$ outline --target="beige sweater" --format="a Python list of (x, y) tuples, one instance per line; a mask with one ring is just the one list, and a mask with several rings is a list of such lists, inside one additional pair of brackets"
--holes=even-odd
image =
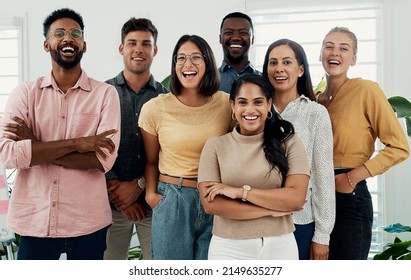
[[(246, 184), (256, 188), (279, 188), (281, 184), (281, 180), (276, 169), (269, 173), (270, 167), (265, 157), (263, 149), (263, 133), (253, 136), (244, 136), (239, 134), (235, 128), (231, 133), (210, 139), (205, 145), (201, 155), (199, 169), (199, 182), (210, 181), (218, 181), (236, 187), (241, 187)], [(237, 220), (214, 216), (213, 234), (224, 238), (239, 239), (274, 236), (292, 232), (295, 230), (291, 216), (280, 217), (276, 218), (272, 217), (266, 217), (250, 220)], [(300, 138), (295, 135), (285, 142), (286, 157), (289, 163), (289, 174), (305, 174), (309, 175), (308, 161), (304, 146)]]

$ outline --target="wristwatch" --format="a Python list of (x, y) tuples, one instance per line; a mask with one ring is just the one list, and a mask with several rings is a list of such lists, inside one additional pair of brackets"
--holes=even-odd
[(140, 177), (142, 178), (138, 179), (138, 183), (137, 181), (139, 187), (143, 190), (145, 190), (145, 186), (146, 186), (145, 182), (145, 178), (144, 177)]
[(245, 185), (241, 188), (243, 188), (243, 192), (242, 201), (247, 201), (247, 197), (248, 193), (251, 189), (252, 188), (248, 185)]

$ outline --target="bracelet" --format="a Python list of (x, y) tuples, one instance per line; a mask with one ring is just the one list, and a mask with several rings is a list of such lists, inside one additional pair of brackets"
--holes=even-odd
[(354, 187), (350, 177), (349, 172), (346, 173), (346, 174), (349, 184), (352, 189), (354, 189)]

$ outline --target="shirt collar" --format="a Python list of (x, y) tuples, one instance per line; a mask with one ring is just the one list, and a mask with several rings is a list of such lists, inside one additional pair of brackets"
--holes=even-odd
[[(91, 88), (90, 81), (85, 71), (83, 69), (81, 73), (81, 74), (75, 85), (70, 88), (80, 88), (85, 91), (91, 92)], [(52, 71), (50, 71), (50, 73), (44, 77), (44, 78), (41, 84), (41, 88), (44, 88), (52, 86), (54, 89), (58, 90), (59, 88), (52, 73)]]
[[(234, 68), (229, 65), (223, 60), (221, 67), (220, 66), (220, 71), (223, 72), (227, 71), (232, 68)], [(248, 63), (248, 64), (244, 67), (245, 68), (240, 71), (241, 74), (243, 72), (248, 68), (252, 69), (253, 72), (256, 71), (256, 70), (253, 65), (249, 62)]]
[[(124, 72), (122, 71), (116, 76), (115, 80), (115, 84), (119, 86), (126, 86), (127, 84), (124, 76)], [(143, 86), (143, 88), (150, 87), (151, 87), (156, 90), (157, 90), (157, 85), (155, 80), (152, 74), (151, 73), (150, 78), (147, 84)]]

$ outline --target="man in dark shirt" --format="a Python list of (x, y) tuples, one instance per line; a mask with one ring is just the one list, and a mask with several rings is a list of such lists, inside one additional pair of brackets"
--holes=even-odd
[(249, 57), (248, 55), (250, 47), (254, 42), (253, 27), (252, 20), (248, 15), (238, 12), (234, 12), (225, 16), (221, 22), (219, 40), (223, 50), (224, 55), (224, 59), (220, 68), (219, 67), (221, 78), (220, 90), (230, 93), (232, 83), (240, 76), (246, 73), (252, 73), (261, 75), (261, 72), (255, 69), (249, 61)]
[(107, 235), (107, 248), (104, 255), (104, 259), (127, 259), (133, 230), (135, 226), (144, 259), (151, 259), (151, 210), (146, 203), (144, 190), (145, 186), (143, 177), (146, 161), (142, 136), (138, 124), (139, 113), (143, 105), (149, 100), (168, 90), (155, 80), (150, 70), (153, 59), (157, 52), (157, 41), (158, 31), (149, 19), (142, 18), (132, 18), (123, 25), (119, 50), (124, 62), (124, 70), (115, 77), (105, 82), (115, 86), (119, 94), (121, 109), (121, 136), (118, 156), (112, 169), (106, 175), (106, 179), (113, 216), (113, 224), (110, 228)]

